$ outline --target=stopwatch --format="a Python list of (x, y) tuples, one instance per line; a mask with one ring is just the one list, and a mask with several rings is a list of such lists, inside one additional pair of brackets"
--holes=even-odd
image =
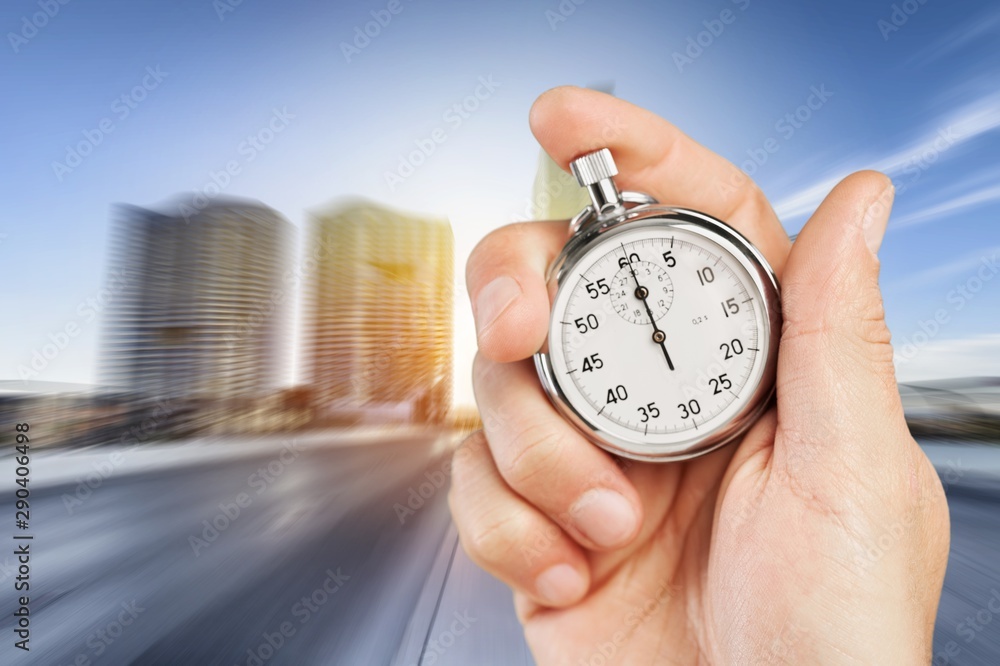
[(773, 393), (781, 321), (778, 279), (764, 257), (746, 238), (723, 221), (695, 210), (663, 205), (647, 194), (619, 191), (613, 177), (619, 173), (607, 148), (574, 159), (570, 167), (581, 187), (587, 188), (591, 201), (570, 223), (570, 238), (548, 271), (548, 288), (552, 308), (547, 340), (534, 359), (541, 383), (556, 409), (597, 445), (616, 455), (643, 461), (677, 461), (708, 453), (740, 437), (765, 409)]

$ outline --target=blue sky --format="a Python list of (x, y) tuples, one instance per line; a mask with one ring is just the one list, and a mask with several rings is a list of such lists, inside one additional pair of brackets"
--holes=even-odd
[[(93, 382), (102, 319), (91, 303), (104, 284), (111, 203), (155, 206), (182, 192), (204, 189), (231, 162), (239, 168), (223, 192), (260, 199), (301, 227), (308, 212), (343, 196), (361, 195), (406, 209), (449, 216), (455, 231), (459, 268), (479, 237), (521, 213), (529, 202), (538, 150), (525, 121), (532, 99), (552, 85), (613, 83), (617, 95), (659, 113), (711, 148), (742, 165), (771, 138), (779, 148), (762, 165), (747, 164), (793, 234), (834, 182), (856, 168), (881, 168), (897, 180), (897, 202), (881, 254), (888, 319), (901, 353), (898, 365), (902, 379), (1000, 373), (1000, 269), (988, 262), (1000, 253), (1000, 8), (992, 2), (934, 2), (899, 4), (853, 1), (836, 3), (723, 0), (700, 3), (566, 1), (473, 3), (409, 0), (344, 3), (184, 0), (173, 2), (114, 1), (57, 3), (18, 0), (0, 8), (0, 74), (8, 102), (0, 110), (7, 167), (0, 186), (5, 205), (0, 224), (0, 307), (0, 379), (11, 379), (54, 334), (73, 324), (79, 331), (34, 379), (69, 382)], [(456, 394), (463, 403), (472, 398), (467, 377), (474, 343), (461, 271), (457, 271)], [(446, 138), (414, 173), (390, 188), (384, 175), (438, 127)], [(374, 17), (392, 18), (349, 59), (341, 46)], [(494, 82), (477, 109), (456, 121), (447, 108), (475, 92), (482, 78)], [(71, 169), (53, 168), (87, 132), (96, 146)], [(833, 93), (795, 125), (782, 119), (806, 103), (814, 87)], [(250, 148), (245, 140), (273, 124), (276, 114), (285, 119), (266, 145)], [(689, 39), (704, 45), (687, 53)]]

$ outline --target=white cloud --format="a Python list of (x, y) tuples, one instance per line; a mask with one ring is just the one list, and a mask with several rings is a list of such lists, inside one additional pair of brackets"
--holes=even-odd
[(909, 59), (908, 64), (918, 66), (922, 66), (938, 60), (971, 44), (983, 37), (995, 39), (996, 33), (1000, 32), (1000, 11), (985, 16), (981, 15), (976, 16), (957, 27), (949, 31), (917, 52)]
[(933, 340), (920, 347), (908, 358), (897, 350), (896, 363), (897, 379), (902, 382), (914, 382), (965, 377), (1000, 377), (1000, 333), (992, 333), (963, 339), (941, 340)]
[[(918, 175), (941, 159), (946, 159), (954, 147), (963, 144), (1000, 128), (1000, 94), (990, 93), (969, 104), (952, 114), (943, 117), (921, 136), (904, 147), (884, 157), (858, 158), (844, 159), (817, 181), (779, 199), (774, 206), (779, 218), (785, 223), (811, 214), (834, 185), (850, 173), (863, 169), (873, 169), (884, 172), (896, 180), (899, 176), (913, 172)], [(952, 212), (943, 207), (941, 215)]]
[(893, 229), (899, 229), (931, 221), (958, 213), (989, 203), (1000, 200), (1000, 183), (988, 186), (942, 201), (935, 205), (927, 207), (892, 220), (891, 225)]
[(933, 283), (940, 279), (951, 275), (960, 274), (968, 276), (975, 275), (984, 263), (991, 266), (997, 263), (997, 259), (1000, 254), (1000, 245), (977, 250), (951, 262), (931, 267), (883, 286), (883, 291), (888, 292), (914, 288)]

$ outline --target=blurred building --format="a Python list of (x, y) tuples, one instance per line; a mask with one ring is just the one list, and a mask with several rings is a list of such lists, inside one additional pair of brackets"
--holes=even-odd
[(16, 435), (14, 423), (26, 423), (30, 425), (29, 437), (33, 448), (80, 447), (107, 444), (134, 445), (150, 443), (164, 438), (168, 433), (165, 428), (172, 420), (173, 407), (169, 402), (160, 400), (136, 400), (134, 396), (109, 392), (94, 392), (92, 386), (36, 381), (28, 382), (0, 381), (0, 445), (13, 445)]
[(196, 421), (194, 429), (257, 412), (259, 402), (278, 392), (286, 374), (289, 330), (286, 306), (294, 299), (284, 281), (292, 226), (273, 209), (254, 201), (219, 197), (196, 208), (182, 203), (166, 213), (123, 204), (117, 208), (111, 244), (109, 294), (100, 376), (104, 386), (136, 396), (173, 401), (179, 414)]
[(317, 260), (304, 319), (307, 335), (304, 364), (320, 420), (443, 422), (451, 406), (453, 291), (453, 234), (447, 220), (405, 214), (367, 201), (356, 201), (314, 214), (312, 234), (305, 253)]
[[(591, 202), (586, 189), (581, 187), (572, 175), (558, 166), (544, 150), (540, 150), (537, 169), (532, 192), (532, 208), (533, 220), (548, 220), (571, 219)], [(587, 86), (592, 89), (609, 94), (614, 93), (614, 82), (608, 81)], [(614, 124), (609, 124), (602, 139), (610, 140), (620, 130)]]
[(543, 149), (539, 155), (538, 166), (533, 186), (532, 198), (534, 219), (547, 220), (570, 219), (591, 203), (586, 189), (580, 187), (573, 176), (559, 167)]

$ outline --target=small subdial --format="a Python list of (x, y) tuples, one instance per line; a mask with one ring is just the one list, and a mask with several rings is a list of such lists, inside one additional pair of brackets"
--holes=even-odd
[(646, 307), (652, 312), (653, 320), (657, 321), (665, 315), (671, 306), (673, 298), (673, 287), (671, 279), (663, 268), (656, 264), (648, 261), (638, 261), (619, 270), (612, 279), (610, 297), (615, 312), (625, 320), (638, 325), (647, 325), (651, 323)]

